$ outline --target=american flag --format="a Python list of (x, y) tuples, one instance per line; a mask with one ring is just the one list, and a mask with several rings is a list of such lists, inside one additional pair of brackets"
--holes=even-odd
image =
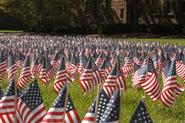
[(101, 118), (103, 115), (107, 106), (107, 104), (108, 104), (110, 99), (107, 95), (103, 89), (100, 91), (99, 97), (98, 108), (97, 114), (95, 115), (97, 115), (96, 118), (96, 123), (99, 123), (101, 119)]
[(24, 56), (19, 50), (17, 54), (16, 52), (15, 58), (17, 59), (15, 59), (17, 67), (18, 67), (22, 68), (22, 64), (25, 56)]
[(18, 105), (17, 107), (18, 111), (21, 115), (21, 117), (24, 123), (40, 123), (43, 118), (46, 114), (46, 112), (43, 102), (39, 86), (38, 87), (38, 83), (37, 80), (33, 80), (35, 81), (29, 85), (29, 86), (24, 92), (21, 96), (19, 100), (18, 101)]
[(71, 81), (71, 79), (69, 77), (67, 70), (66, 71), (65, 60), (63, 56), (60, 61), (60, 63), (56, 76), (54, 81), (54, 85), (53, 86), (55, 91), (58, 92), (61, 90), (66, 83)]
[(101, 119), (100, 123), (118, 123), (119, 121), (120, 104), (120, 94), (119, 90), (116, 90), (112, 96), (108, 104), (107, 105), (107, 106), (103, 115), (101, 118)]
[(100, 66), (104, 61), (105, 60), (103, 52), (100, 52), (100, 53), (97, 59), (96, 59), (95, 63), (99, 69)]
[(163, 82), (164, 82), (168, 75), (168, 72), (170, 68), (171, 64), (171, 59), (166, 59), (164, 63), (163, 62), (162, 75)]
[(133, 59), (133, 54), (131, 51), (125, 59), (125, 63), (123, 67), (122, 68), (123, 75), (126, 77), (130, 75), (132, 75), (133, 71), (134, 71), (133, 68), (133, 62), (132, 57)]
[(158, 57), (157, 53), (155, 53), (152, 58), (154, 65), (155, 69), (158, 70), (159, 68)]
[(99, 70), (102, 82), (104, 82), (108, 75), (106, 71), (106, 60), (104, 60), (104, 61), (100, 67)]
[(159, 67), (160, 72), (162, 70), (165, 59), (164, 53), (165, 52), (161, 51), (158, 61)]
[(68, 94), (67, 106), (66, 107), (65, 118), (65, 122), (68, 123), (80, 123), (80, 121), (81, 123), (80, 118), (76, 110), (74, 105), (70, 96)]
[(46, 63), (47, 77), (47, 81), (49, 82), (52, 76), (54, 68), (53, 70), (53, 68), (50, 61), (50, 59), (47, 55), (46, 59)]
[(59, 52), (57, 52), (54, 57), (52, 61), (51, 62), (52, 68), (53, 66), (54, 71), (58, 68), (59, 62)]
[(117, 63), (116, 63), (113, 68), (111, 72), (108, 76), (107, 78), (103, 84), (103, 89), (108, 96), (111, 97), (115, 90), (116, 90), (117, 86)]
[(4, 60), (3, 53), (4, 52), (0, 51), (0, 79), (1, 81), (4, 77), (6, 73), (7, 66), (7, 62)]
[(172, 106), (172, 105), (178, 96), (181, 95), (184, 90), (177, 82), (176, 77), (176, 60), (173, 60), (170, 66), (169, 70), (163, 72), (168, 73), (165, 79), (163, 89), (162, 88), (161, 100), (165, 106), (169, 107)]
[(95, 110), (96, 105), (96, 101), (93, 101), (92, 105), (90, 106), (89, 110), (86, 114), (84, 118), (81, 123), (95, 123), (96, 119)]
[[(35, 76), (39, 75), (39, 64), (38, 59), (39, 61), (38, 57), (34, 54), (32, 57), (32, 59), (30, 71), (33, 77), (37, 77)], [(41, 64), (40, 65), (41, 67)]]
[(121, 71), (118, 70), (117, 75), (117, 85), (119, 89), (123, 92), (127, 91), (126, 90), (126, 84), (124, 78), (124, 77), (121, 72)]
[(42, 65), (40, 73), (39, 78), (41, 81), (42, 82), (45, 84), (48, 84), (49, 80), (48, 82), (47, 68), (47, 64), (46, 61), (47, 63), (45, 56), (42, 62)]
[(178, 61), (176, 61), (176, 70), (177, 74), (181, 79), (185, 80), (185, 66), (182, 62)]
[(83, 72), (80, 77), (80, 84), (85, 92), (86, 93), (93, 89), (94, 85), (93, 80), (93, 73), (92, 62), (92, 58), (90, 58)]
[(20, 88), (23, 88), (31, 81), (32, 77), (30, 70), (30, 57), (31, 56), (27, 55), (24, 61), (23, 68), (20, 74), (19, 81), (18, 79), (18, 84)]
[(130, 119), (130, 123), (152, 123), (152, 120), (149, 114), (148, 113), (147, 109), (143, 101), (140, 101), (140, 102), (137, 107), (133, 115), (132, 116), (131, 121)]
[(43, 119), (42, 119), (41, 123), (52, 123), (50, 122), (55, 123), (63, 123), (64, 121), (64, 110), (65, 106), (66, 92), (66, 86), (64, 86), (64, 87), (59, 93), (53, 104), (47, 112)]
[(97, 66), (95, 65), (97, 64), (93, 64), (93, 70), (94, 68), (93, 73), (93, 80), (94, 86), (95, 86), (102, 82), (101, 79), (100, 71), (99, 71)]
[(0, 103), (0, 122), (3, 123), (14, 123), (16, 118), (16, 114), (15, 116), (16, 110), (16, 102), (15, 98), (16, 100), (15, 91), (16, 91), (15, 88), (15, 84), (14, 79), (11, 79), (9, 83), (9, 84), (8, 88), (7, 88), (5, 93), (3, 97), (1, 98)]
[(82, 74), (84, 70), (84, 65), (85, 67), (87, 63), (87, 59), (82, 52), (79, 54), (80, 64), (79, 62), (78, 73), (81, 74)]
[(73, 54), (71, 58), (71, 61), (70, 61), (68, 70), (71, 76), (71, 79), (74, 81), (77, 77), (78, 70), (77, 57)]
[(157, 73), (155, 69), (154, 64), (152, 60), (153, 59), (148, 58), (148, 67), (147, 65), (148, 69), (146, 75), (146, 80), (142, 83), (141, 84), (142, 87), (147, 94), (151, 97), (153, 101), (155, 101), (160, 98), (161, 92), (158, 80), (157, 79)]
[(132, 85), (133, 87), (137, 87), (141, 85), (140, 84), (144, 82), (145, 80), (147, 70), (147, 66), (145, 66), (140, 68), (134, 73), (134, 75), (132, 77)]
[(18, 68), (16, 64), (15, 63), (13, 56), (13, 54), (11, 53), (9, 53), (8, 58), (8, 69), (7, 70), (8, 74), (8, 78), (9, 80), (13, 78), (15, 75), (17, 71), (17, 67)]

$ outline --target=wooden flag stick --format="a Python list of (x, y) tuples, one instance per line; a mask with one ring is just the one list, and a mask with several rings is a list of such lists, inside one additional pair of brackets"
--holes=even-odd
[(64, 122), (65, 120), (65, 115), (67, 106), (68, 98), (68, 82), (66, 82), (66, 94), (64, 107)]
[[(101, 84), (98, 84), (97, 91), (96, 100), (95, 113), (95, 121), (97, 119), (97, 115), (99, 103), (99, 97), (100, 93), (99, 95), (100, 92)], [(94, 122), (96, 123), (96, 121)]]
[[(15, 96), (14, 100), (15, 102), (15, 114), (14, 115), (15, 119), (15, 123), (17, 123), (17, 116), (16, 112), (18, 111), (17, 108), (18, 110), (17, 106), (18, 104), (17, 99), (17, 95), (16, 82), (15, 84), (16, 80), (15, 80), (14, 82), (15, 86), (14, 90)], [(16, 75), (15, 77), (14, 75), (14, 79), (16, 79)]]

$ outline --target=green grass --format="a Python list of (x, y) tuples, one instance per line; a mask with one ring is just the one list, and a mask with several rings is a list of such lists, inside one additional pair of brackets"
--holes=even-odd
[(0, 30), (0, 33), (17, 33), (24, 32), (22, 30)]
[[(131, 87), (131, 79), (130, 77), (126, 79), (126, 84), (127, 88), (126, 93), (122, 94), (121, 98), (120, 119), (120, 123), (128, 123), (135, 109), (142, 98), (145, 95), (146, 97), (144, 100), (149, 113), (154, 123), (184, 123), (185, 121), (185, 93), (184, 93), (180, 96), (179, 96), (171, 108), (166, 108), (160, 101), (152, 102), (152, 101), (148, 96), (143, 93), (145, 92), (141, 89), (135, 89)], [(69, 85), (69, 92), (79, 114), (81, 118), (82, 119), (91, 104), (93, 100), (96, 96), (96, 89), (95, 89), (85, 96), (79, 84), (79, 80), (75, 81)], [(46, 109), (49, 109), (53, 102), (57, 96), (57, 95), (53, 89), (53, 77), (49, 85), (46, 87), (43, 83), (39, 82), (39, 86), (40, 86), (44, 102)], [(185, 44), (185, 39), (176, 39), (178, 40), (172, 39), (132, 39), (135, 41), (141, 40), (143, 41), (148, 40), (146, 41), (151, 41), (156, 40), (162, 42), (168, 42), (176, 44), (176, 43), (181, 44)], [(2, 79), (1, 86), (4, 91), (5, 90), (7, 86), (7, 79), (6, 77), (3, 81)], [(178, 83), (182, 85), (183, 85), (183, 81), (182, 80), (178, 78)], [(159, 81), (162, 86), (162, 80), (160, 75), (159, 80)]]

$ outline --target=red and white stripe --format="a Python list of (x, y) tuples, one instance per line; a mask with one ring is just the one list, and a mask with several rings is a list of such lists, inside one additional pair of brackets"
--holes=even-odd
[(66, 83), (70, 81), (67, 75), (67, 71), (65, 70), (61, 70), (63, 71), (58, 71), (55, 78), (54, 85), (53, 87), (56, 92), (59, 92), (63, 87)]
[(56, 71), (59, 65), (59, 60), (55, 60), (51, 61), (51, 64), (54, 70), (55, 71)]
[(80, 121), (77, 111), (74, 109), (70, 111), (65, 113), (65, 122), (68, 123), (80, 123)]
[(117, 77), (117, 85), (119, 89), (123, 92), (127, 91), (126, 90), (126, 84), (124, 78), (125, 77), (121, 75)]
[(144, 82), (145, 80), (146, 75), (139, 75), (137, 70), (132, 77), (132, 85), (133, 87), (137, 87), (141, 85), (140, 84)]
[(157, 77), (155, 73), (148, 72), (147, 75), (146, 82), (145, 80), (142, 84), (141, 82), (141, 85), (146, 93), (151, 97), (153, 101), (155, 101), (159, 99), (161, 94), (160, 85), (159, 87), (159, 82), (157, 81)]
[(74, 66), (76, 65), (70, 63), (69, 68), (68, 70), (73, 81), (76, 79), (78, 70), (78, 66)]
[(99, 69), (100, 75), (102, 82), (104, 82), (108, 75), (106, 71), (106, 69)]
[(64, 108), (50, 108), (42, 120), (41, 123), (64, 123)]
[(80, 83), (82, 87), (85, 92), (86, 93), (93, 89), (94, 85), (93, 80), (93, 70), (91, 69), (85, 69), (81, 76), (80, 77)]
[(125, 77), (130, 76), (128, 75), (133, 75), (131, 74), (135, 71), (134, 70), (133, 66), (132, 61), (128, 60), (128, 62), (127, 60), (122, 68), (122, 72)]
[(0, 122), (3, 123), (14, 123), (16, 118), (15, 119), (16, 107), (15, 96), (4, 96), (0, 101)]
[(7, 67), (7, 63), (6, 62), (2, 62), (1, 64), (0, 62), (0, 79), (1, 81), (4, 77), (6, 73)]
[(97, 70), (96, 69), (93, 73), (93, 80), (94, 86), (99, 85), (97, 84), (101, 83), (101, 76), (99, 71)]
[(23, 88), (31, 81), (32, 77), (30, 70), (30, 68), (28, 67), (24, 68), (23, 68), (20, 75), (18, 82), (19, 87), (22, 88)]
[(103, 61), (104, 63), (104, 58), (100, 58), (98, 57), (95, 62), (96, 65), (99, 69), (100, 65), (102, 65)]
[(17, 71), (17, 67), (18, 68), (16, 64), (15, 64), (11, 66), (10, 66), (7, 71), (8, 71), (8, 78), (9, 80), (13, 78)]
[(111, 97), (116, 89), (117, 87), (117, 79), (116, 75), (108, 75), (108, 76), (103, 85), (103, 89), (109, 98), (110, 97)]
[(44, 68), (42, 68), (40, 72), (39, 78), (41, 81), (42, 82), (45, 84), (49, 83), (48, 82), (47, 70)]
[(181, 95), (184, 90), (184, 88), (177, 84), (176, 78), (175, 74), (174, 76), (171, 76), (165, 79), (164, 86), (162, 90), (161, 99), (162, 103), (166, 106), (169, 107), (173, 106), (172, 105), (175, 101), (178, 96)]
[(95, 113), (93, 113), (87, 112), (84, 118), (81, 123), (95, 123), (96, 121), (96, 117)]
[(179, 77), (184, 80), (185, 80), (185, 66), (182, 62), (176, 61), (176, 72)]
[(82, 74), (84, 69), (83, 64), (84, 63), (80, 63), (78, 67), (78, 73), (81, 74)]
[(44, 104), (39, 105), (39, 106), (32, 111), (31, 111), (29, 107), (27, 107), (27, 106), (22, 99), (19, 99), (18, 103), (18, 107), (17, 107), (19, 112), (21, 115), (21, 117), (24, 123), (40, 123), (43, 118), (46, 114), (46, 113), (45, 109)]

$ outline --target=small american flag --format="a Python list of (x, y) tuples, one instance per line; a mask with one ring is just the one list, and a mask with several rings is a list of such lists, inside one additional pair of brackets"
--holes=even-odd
[(104, 60), (104, 56), (103, 52), (100, 52), (99, 56), (98, 57), (95, 62), (95, 64), (97, 65), (98, 69), (102, 63), (103, 63), (105, 59)]
[(97, 66), (95, 65), (97, 64), (93, 64), (93, 70), (94, 68), (93, 73), (93, 80), (94, 86), (99, 85), (97, 84), (101, 83), (101, 78), (100, 71), (99, 71)]
[(59, 92), (58, 96), (55, 100), (52, 106), (48, 111), (41, 122), (42, 123), (52, 123), (50, 122), (55, 123), (60, 123), (58, 122), (63, 123), (64, 121), (64, 109), (65, 105), (66, 93), (66, 86), (64, 86), (64, 88)]
[(155, 69), (158, 70), (159, 68), (158, 57), (157, 53), (155, 53), (152, 58), (154, 65)]
[(140, 102), (131, 118), (130, 123), (152, 123), (152, 120), (149, 114), (148, 113), (147, 109), (143, 101), (140, 101)]
[(93, 101), (92, 105), (90, 106), (89, 110), (86, 114), (84, 118), (81, 123), (95, 123), (96, 119), (95, 110), (96, 105), (96, 101)]
[[(35, 54), (32, 56), (32, 59), (30, 71), (33, 77), (37, 77), (35, 76), (39, 75), (39, 61), (38, 63), (39, 60)], [(40, 64), (40, 66), (41, 66), (41, 65)]]
[(178, 61), (176, 61), (176, 70), (177, 74), (181, 79), (185, 80), (185, 66), (182, 62)]
[(110, 99), (103, 89), (100, 91), (99, 97), (98, 108), (97, 114), (95, 115), (97, 115), (96, 122), (97, 123), (99, 123), (101, 119), (101, 118), (103, 115), (107, 106), (107, 104), (108, 104)]
[(144, 90), (152, 99), (154, 101), (158, 100), (160, 98), (161, 92), (158, 80), (157, 79), (157, 74), (155, 69), (154, 64), (152, 60), (153, 59), (148, 58), (148, 69), (146, 77), (147, 77), (145, 81), (142, 83), (141, 84), (141, 85)]
[(67, 82), (70, 82), (71, 80), (69, 77), (69, 75), (66, 69), (65, 62), (65, 60), (63, 56), (60, 61), (60, 64), (56, 75), (53, 87), (56, 92), (59, 92)]
[(168, 71), (165, 71), (165, 73), (169, 73), (165, 75), (167, 75), (164, 82), (164, 86), (162, 90), (161, 99), (161, 100), (165, 106), (170, 107), (171, 107), (174, 102), (179, 95), (181, 95), (184, 90), (177, 82), (176, 77), (176, 60), (173, 60)]
[(111, 72), (108, 76), (107, 78), (103, 84), (103, 89), (108, 96), (111, 97), (115, 90), (116, 90), (117, 86), (117, 63), (116, 63), (113, 68)]
[(93, 73), (92, 62), (92, 58), (90, 58), (86, 66), (86, 67), (80, 77), (80, 84), (85, 92), (86, 93), (93, 89), (94, 86), (93, 81)]
[(23, 88), (31, 81), (32, 77), (30, 70), (30, 56), (29, 55), (27, 56), (26, 57), (24, 61), (23, 68), (20, 74), (20, 76), (18, 82), (19, 87)]
[(120, 94), (119, 90), (116, 90), (112, 96), (108, 104), (107, 105), (107, 106), (103, 115), (101, 118), (101, 119), (100, 123), (119, 123), (119, 119), (120, 105)]
[(6, 73), (7, 66), (7, 62), (4, 60), (3, 53), (4, 52), (0, 51), (0, 79), (1, 81), (4, 77)]
[(48, 84), (48, 80), (47, 71), (47, 65), (46, 61), (47, 63), (45, 56), (42, 62), (42, 65), (40, 73), (39, 78), (41, 81), (42, 82), (45, 84)]
[(8, 58), (8, 67), (7, 72), (8, 70), (8, 78), (9, 80), (13, 78), (15, 75), (17, 71), (17, 67), (18, 68), (16, 64), (15, 63), (13, 56), (13, 54), (11, 53), (9, 53)]
[(104, 82), (108, 75), (106, 71), (106, 61), (105, 59), (103, 63), (100, 67), (99, 70), (102, 82)]
[(52, 61), (51, 62), (52, 68), (53, 66), (54, 71), (58, 68), (59, 62), (59, 52), (57, 52), (54, 57)]
[(3, 96), (3, 91), (4, 90), (0, 89), (0, 100)]
[(140, 68), (134, 73), (134, 74), (132, 78), (132, 85), (133, 87), (137, 87), (141, 85), (140, 84), (144, 82), (145, 80), (147, 70), (147, 66), (145, 66)]
[(38, 87), (38, 83), (36, 79), (34, 82), (29, 85), (29, 86), (24, 92), (18, 101), (18, 107), (17, 105), (18, 111), (21, 115), (21, 117), (24, 123), (28, 123), (32, 122), (36, 123), (40, 123), (40, 122), (43, 118), (45, 116), (46, 112), (43, 102), (39, 86)]
[(132, 74), (134, 70), (133, 69), (133, 53), (131, 52), (130, 51), (128, 55), (125, 59), (125, 63), (123, 67), (122, 68), (123, 75), (127, 77), (127, 76), (132, 75)]
[(69, 66), (68, 70), (70, 74), (73, 81), (77, 78), (78, 69), (77, 58), (73, 53), (71, 60), (69, 64)]
[(3, 97), (1, 98), (0, 103), (0, 122), (2, 123), (6, 123), (10, 122), (11, 123), (15, 122), (15, 115), (16, 109), (16, 105), (15, 98), (16, 100), (15, 91), (15, 83), (13, 79), (11, 79), (9, 83), (9, 84), (8, 88), (7, 88), (5, 93)]
[(65, 122), (68, 123), (80, 123), (80, 121), (81, 123), (80, 118), (78, 114), (72, 101), (72, 100), (68, 94), (68, 99), (66, 108), (65, 117)]

